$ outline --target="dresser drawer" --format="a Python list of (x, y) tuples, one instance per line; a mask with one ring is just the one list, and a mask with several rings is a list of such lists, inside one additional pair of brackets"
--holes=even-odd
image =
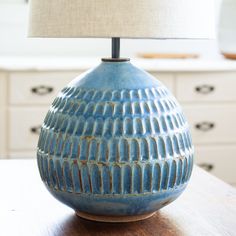
[(172, 93), (173, 95), (174, 93), (174, 75), (172, 74), (153, 72), (148, 72), (163, 83)]
[(6, 152), (6, 115), (6, 90), (7, 92), (6, 81), (7, 78), (6, 74), (2, 73), (0, 73), (0, 159), (5, 156)]
[(6, 153), (6, 132), (5, 115), (5, 111), (2, 109), (0, 109), (0, 159), (4, 157)]
[(6, 74), (0, 72), (0, 109), (2, 109), (6, 104), (6, 90), (7, 92), (6, 81), (7, 77)]
[(235, 185), (236, 183), (236, 146), (226, 145), (222, 145), (224, 146), (195, 146), (195, 163), (197, 164), (201, 167), (228, 183)]
[(187, 102), (192, 101), (190, 102), (210, 101), (208, 102), (227, 101), (236, 101), (236, 94), (235, 90), (236, 84), (236, 72), (220, 72), (218, 73), (185, 73), (177, 75), (177, 96), (179, 101)]
[(11, 151), (8, 155), (7, 159), (36, 159), (37, 155), (36, 149), (32, 151)]
[(193, 139), (193, 142), (197, 144), (207, 144), (205, 143), (211, 144), (232, 143), (236, 143), (236, 124), (235, 126), (236, 118), (236, 105), (232, 104), (224, 104), (220, 105), (212, 104), (211, 105), (207, 104), (195, 104), (193, 105), (184, 105), (183, 107), (184, 113), (190, 125)]
[(82, 72), (73, 72), (69, 73), (65, 72), (57, 73), (50, 72), (52, 73), (14, 73), (10, 75), (10, 104), (28, 104), (26, 105), (34, 104), (51, 104), (54, 99), (61, 90), (71, 81)]
[(49, 107), (39, 108), (32, 108), (34, 107), (24, 108), (17, 107), (15, 108), (10, 108), (9, 117), (10, 115), (9, 124), (10, 128), (9, 135), (9, 145), (10, 151), (23, 150), (36, 150), (41, 124), (42, 124), (47, 112), (49, 109)]

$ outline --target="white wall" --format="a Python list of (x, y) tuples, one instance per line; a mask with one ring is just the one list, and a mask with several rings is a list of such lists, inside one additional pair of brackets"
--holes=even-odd
[[(25, 0), (0, 0), (0, 56), (12, 56), (10, 55), (19, 56), (45, 56), (43, 55), (52, 56), (102, 56), (109, 56), (110, 52), (110, 40), (106, 39), (31, 39), (27, 38), (27, 31), (28, 11), (27, 4), (23, 4)], [(125, 56), (132, 57), (141, 52), (189, 52), (200, 53), (207, 57), (210, 57), (216, 54), (218, 50), (216, 41), (192, 40), (122, 40), (122, 55)], [(221, 0), (217, 0), (217, 7), (218, 9)]]

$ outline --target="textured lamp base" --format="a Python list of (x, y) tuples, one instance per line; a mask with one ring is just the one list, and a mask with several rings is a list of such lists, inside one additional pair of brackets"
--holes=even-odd
[(145, 219), (151, 216), (158, 210), (176, 199), (184, 190), (191, 175), (193, 163), (193, 149), (188, 125), (176, 100), (160, 82), (147, 73), (135, 67), (129, 61), (123, 62), (103, 62), (96, 68), (74, 80), (65, 88), (61, 92), (55, 100), (47, 115), (41, 131), (38, 148), (37, 157), (41, 177), (50, 193), (61, 202), (74, 209), (80, 217), (94, 221), (109, 222), (131, 222)]
[(98, 215), (94, 215), (82, 212), (76, 212), (77, 216), (78, 216), (87, 220), (89, 220), (99, 222), (117, 223), (133, 222), (147, 219), (153, 216), (156, 212), (154, 212), (146, 214), (130, 216), (110, 216)]

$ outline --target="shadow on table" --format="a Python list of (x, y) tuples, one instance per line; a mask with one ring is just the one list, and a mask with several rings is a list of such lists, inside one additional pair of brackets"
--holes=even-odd
[(57, 231), (54, 235), (61, 236), (73, 236), (80, 235), (84, 236), (88, 235), (95, 236), (103, 236), (110, 235), (114, 236), (118, 235), (127, 236), (157, 236), (161, 235), (176, 236), (183, 236), (183, 235), (178, 228), (159, 212), (152, 217), (147, 220), (129, 223), (102, 223), (85, 220), (75, 215), (72, 215), (65, 220), (66, 221), (61, 222), (60, 226)]

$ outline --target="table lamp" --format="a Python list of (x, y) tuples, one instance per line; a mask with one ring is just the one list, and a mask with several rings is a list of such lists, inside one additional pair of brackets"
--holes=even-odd
[(62, 90), (52, 104), (43, 123), (37, 149), (37, 158), (40, 175), (50, 193), (60, 201), (74, 209), (78, 216), (89, 220), (111, 222), (125, 222), (141, 220), (150, 217), (158, 210), (176, 199), (185, 189), (191, 175), (193, 164), (193, 148), (188, 125), (179, 104), (166, 87), (153, 76), (131, 64), (129, 59), (120, 57), (120, 38), (155, 38), (159, 39), (178, 38), (207, 38), (213, 36), (213, 0), (69, 0), (31, 0), (30, 7), (29, 37), (66, 38), (88, 37), (99, 38), (112, 38), (112, 58), (104, 58), (98, 66), (76, 78)]

